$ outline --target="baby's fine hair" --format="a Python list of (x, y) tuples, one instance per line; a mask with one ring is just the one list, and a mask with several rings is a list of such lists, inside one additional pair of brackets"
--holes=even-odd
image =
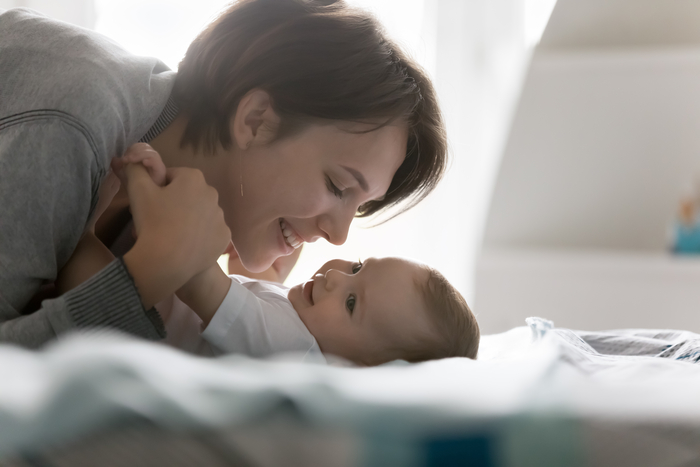
[(452, 357), (467, 357), (476, 360), (480, 338), (480, 331), (476, 318), (463, 297), (445, 277), (435, 269), (427, 268), (429, 272), (429, 278), (426, 283), (419, 284), (419, 290), (427, 310), (429, 321), (433, 323), (434, 331), (418, 341), (414, 347), (404, 359), (413, 362)]

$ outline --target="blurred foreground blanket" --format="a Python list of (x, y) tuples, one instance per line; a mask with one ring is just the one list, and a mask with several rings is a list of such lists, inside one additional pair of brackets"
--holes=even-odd
[(550, 321), (530, 317), (527, 325), (498, 335), (484, 336), (478, 361), (459, 358), (416, 364), (398, 362), (374, 368), (348, 368), (300, 363), (283, 358), (263, 361), (233, 355), (210, 359), (192, 356), (165, 346), (111, 334), (74, 335), (37, 352), (0, 345), (0, 466), (188, 466), (453, 466), (496, 467), (525, 466), (700, 466), (700, 364), (700, 335), (681, 331), (626, 330), (594, 333), (555, 328)]

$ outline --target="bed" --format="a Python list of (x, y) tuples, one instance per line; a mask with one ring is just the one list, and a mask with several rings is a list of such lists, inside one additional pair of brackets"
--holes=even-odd
[(233, 466), (539, 466), (700, 466), (700, 352), (700, 335), (682, 331), (628, 330), (597, 333), (564, 330), (541, 318), (528, 318), (526, 325), (483, 338), (478, 361), (456, 358), (418, 364), (396, 362), (372, 369), (296, 362), (294, 354), (264, 361), (232, 355), (214, 359), (199, 358), (162, 345), (106, 333), (72, 335), (36, 352), (0, 345), (0, 466), (177, 466), (182, 465)]

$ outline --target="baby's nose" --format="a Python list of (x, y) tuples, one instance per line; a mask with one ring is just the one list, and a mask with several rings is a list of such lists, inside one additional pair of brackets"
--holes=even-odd
[(325, 274), (326, 288), (330, 290), (341, 280), (344, 274), (340, 271), (336, 269), (329, 269)]

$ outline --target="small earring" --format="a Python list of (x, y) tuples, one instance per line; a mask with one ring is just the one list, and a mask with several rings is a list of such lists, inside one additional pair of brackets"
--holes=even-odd
[[(242, 153), (239, 157), (239, 173), (240, 189), (241, 197), (243, 197), (243, 181), (242, 176), (243, 172), (242, 167), (242, 161), (243, 157)], [(251, 147), (252, 141), (248, 141), (245, 147), (246, 151), (247, 150)]]
[(242, 162), (243, 156), (241, 153), (239, 156), (239, 175), (240, 189), (241, 197), (243, 197), (243, 188), (242, 169)]

